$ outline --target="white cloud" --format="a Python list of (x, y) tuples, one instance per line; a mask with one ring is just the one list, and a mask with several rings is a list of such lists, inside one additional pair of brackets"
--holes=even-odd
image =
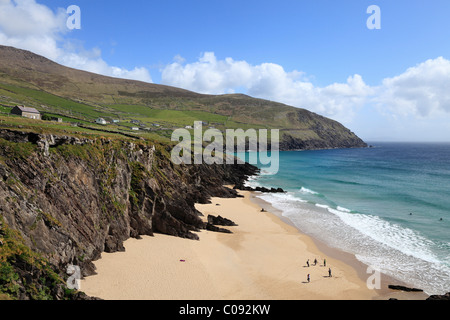
[(108, 76), (120, 78), (137, 80), (147, 82), (152, 82), (152, 80), (149, 71), (143, 67), (136, 67), (132, 70), (128, 70), (126, 69), (108, 65), (101, 57), (101, 51), (95, 48), (89, 51), (64, 52), (57, 60), (57, 62), (70, 67), (87, 71)]
[[(386, 78), (377, 86), (368, 86), (359, 74), (351, 75), (344, 81), (320, 87), (315, 85), (304, 73), (298, 70), (287, 71), (280, 65), (273, 63), (263, 63), (254, 65), (246, 61), (230, 58), (218, 59), (213, 52), (206, 52), (193, 62), (187, 62), (179, 54), (174, 58), (174, 62), (162, 68), (161, 75), (162, 83), (203, 93), (214, 94), (241, 92), (257, 97), (280, 102), (307, 109), (356, 127), (365, 115), (368, 120), (362, 130), (370, 130), (368, 125), (375, 117), (378, 124), (384, 119), (383, 128), (391, 127), (404, 128), (404, 132), (414, 133), (419, 128), (430, 130), (437, 126), (441, 131), (443, 126), (433, 125), (437, 123), (450, 123), (450, 61), (442, 57), (428, 60), (410, 68), (397, 76)], [(83, 44), (66, 41), (66, 37), (71, 31), (66, 27), (67, 14), (65, 9), (60, 9), (55, 12), (34, 0), (0, 0), (0, 44), (12, 46), (32, 51), (64, 65), (109, 76), (153, 82), (149, 71), (143, 67), (128, 69), (110, 65), (102, 59), (101, 49), (96, 48), (85, 49)], [(449, 126), (446, 130), (450, 135)]]
[(162, 71), (162, 83), (179, 87), (206, 94), (219, 94), (235, 92), (242, 88), (248, 95), (284, 103), (290, 105), (304, 108), (348, 122), (356, 109), (362, 106), (365, 100), (371, 93), (372, 89), (364, 83), (361, 76), (355, 75), (348, 78), (346, 83), (336, 83), (322, 88), (314, 86), (310, 81), (306, 79), (304, 73), (296, 70), (287, 73), (282, 66), (272, 63), (265, 63), (258, 65), (252, 65), (245, 61), (236, 61), (229, 57), (219, 61), (213, 52), (206, 52), (196, 62), (183, 64), (178, 56), (175, 62), (165, 67)]
[(392, 78), (388, 78), (384, 79), (382, 85), (377, 89), (378, 93), (374, 100), (383, 111), (394, 115), (403, 116), (411, 115), (424, 118), (437, 116), (450, 113), (450, 61), (441, 57), (435, 59), (431, 59), (410, 68), (400, 75)]
[(221, 61), (216, 59), (215, 54), (211, 52), (207, 52), (202, 55), (197, 62), (183, 65), (184, 59), (178, 55), (174, 58), (175, 62), (165, 67), (162, 71), (162, 83), (191, 90), (196, 92), (208, 94), (219, 94), (232, 92), (235, 88), (248, 83), (252, 78), (251, 66), (245, 62), (237, 62), (230, 58)]
[(66, 14), (64, 10), (60, 9), (55, 13), (47, 7), (37, 3), (33, 0), (2, 0), (0, 3), (0, 25), (3, 32), (9, 36), (15, 38), (24, 38), (32, 36), (39, 37), (43, 35), (53, 35), (59, 32), (63, 32), (66, 20)]
[(143, 67), (137, 67), (132, 70), (108, 65), (101, 57), (101, 53), (99, 49), (86, 50), (83, 48), (76, 48), (67, 43), (64, 39), (64, 34), (70, 32), (66, 24), (68, 16), (65, 9), (58, 9), (56, 13), (44, 5), (36, 3), (36, 0), (0, 0), (0, 44), (25, 49), (44, 56), (52, 60), (67, 66), (79, 69), (109, 76), (152, 82), (149, 71)]
[(229, 57), (219, 61), (213, 52), (206, 52), (199, 57), (198, 61), (191, 63), (185, 63), (181, 57), (177, 56), (176, 61), (162, 69), (162, 83), (184, 88), (198, 92), (212, 94), (220, 94), (241, 91), (252, 96), (280, 102), (310, 110), (346, 123), (350, 123), (360, 109), (375, 106), (380, 114), (394, 120), (402, 117), (431, 118), (444, 115), (450, 118), (450, 61), (441, 57), (429, 60), (410, 68), (400, 75), (390, 78), (385, 78), (379, 86), (370, 86), (366, 84), (361, 76), (357, 74), (348, 77), (347, 81), (342, 83), (334, 83), (324, 87), (318, 87), (306, 78), (304, 73), (296, 70), (288, 72), (282, 66), (272, 63), (263, 63), (259, 65), (252, 65), (245, 61), (236, 61)]

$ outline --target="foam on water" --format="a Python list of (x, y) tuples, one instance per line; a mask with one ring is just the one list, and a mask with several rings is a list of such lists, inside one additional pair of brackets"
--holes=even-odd
[(314, 191), (304, 187), (301, 187), (300, 192), (305, 193), (313, 194), (314, 195), (318, 195), (318, 193)]
[(450, 266), (444, 264), (437, 258), (432, 249), (437, 245), (417, 232), (386, 221), (379, 217), (353, 212), (349, 209), (339, 206), (335, 208), (319, 203), (312, 203), (300, 198), (293, 191), (285, 194), (262, 194), (257, 196), (270, 203), (287, 217), (302, 231), (326, 243), (331, 246), (354, 254), (360, 261), (400, 280), (422, 289), (429, 294), (442, 294), (448, 291), (450, 283)]
[(302, 231), (332, 246), (354, 254), (359, 260), (415, 287), (423, 288), (428, 294), (442, 294), (450, 291), (450, 240), (448, 231), (450, 227), (450, 204), (448, 179), (450, 175), (450, 144), (408, 144), (388, 143), (375, 148), (309, 151), (301, 152), (280, 152), (280, 171), (274, 176), (259, 176), (249, 181), (249, 186), (280, 187), (290, 192), (283, 194), (261, 194), (260, 197), (269, 202), (286, 216)]
[(349, 212), (328, 208), (329, 212), (337, 215), (344, 223), (368, 236), (374, 240), (390, 247), (398, 249), (405, 254), (434, 263), (438, 263), (438, 260), (429, 249), (433, 244), (431, 240), (426, 239), (416, 232), (410, 229), (402, 227), (384, 220), (379, 217), (361, 214), (349, 214)]
[(348, 209), (340, 206), (337, 206), (337, 210), (344, 212), (350, 213), (352, 211)]

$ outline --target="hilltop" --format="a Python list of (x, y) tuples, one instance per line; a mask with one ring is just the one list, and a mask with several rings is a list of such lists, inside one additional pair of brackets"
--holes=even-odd
[[(275, 102), (254, 98), (241, 94), (219, 95), (205, 95), (182, 89), (163, 85), (113, 78), (66, 67), (31, 52), (10, 47), (0, 46), (0, 104), (7, 106), (21, 104), (34, 107), (50, 116), (62, 117), (65, 122), (77, 122), (93, 125), (96, 118), (101, 117), (112, 120), (116, 119), (121, 122), (105, 127), (110, 130), (132, 133), (132, 119), (141, 129), (148, 128), (140, 132), (140, 136), (169, 140), (171, 131), (176, 128), (192, 126), (194, 121), (203, 121), (209, 126), (222, 130), (228, 128), (281, 129), (281, 150), (333, 148), (366, 147), (365, 143), (352, 132), (341, 124), (335, 121), (306, 110)], [(8, 108), (2, 107), (0, 112), (8, 113)]]

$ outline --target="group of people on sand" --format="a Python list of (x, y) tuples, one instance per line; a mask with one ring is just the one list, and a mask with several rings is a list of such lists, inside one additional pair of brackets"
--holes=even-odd
[[(309, 283), (311, 281), (311, 277), (309, 273), (307, 275), (307, 282)], [(328, 276), (331, 277), (332, 277), (332, 272), (330, 267), (328, 270)], [(314, 259), (313, 265), (316, 266), (318, 262), (317, 259)], [(310, 265), (309, 258), (306, 263), (306, 266), (309, 267), (310, 267)], [(326, 259), (324, 259), (323, 262), (323, 266), (326, 267)]]

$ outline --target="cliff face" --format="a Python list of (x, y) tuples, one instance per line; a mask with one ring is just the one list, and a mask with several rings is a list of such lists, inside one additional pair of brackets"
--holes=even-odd
[[(170, 160), (168, 151), (164, 146), (118, 140), (77, 138), (8, 130), (2, 129), (0, 133), (0, 238), (2, 241), (2, 228), (18, 233), (16, 237), (23, 246), (38, 254), (44, 265), (48, 263), (56, 273), (66, 270), (68, 264), (79, 265), (84, 276), (94, 273), (93, 261), (99, 258), (102, 251), (111, 252), (124, 250), (123, 242), (131, 237), (137, 238), (141, 235), (152, 235), (156, 232), (197, 240), (196, 231), (206, 228), (193, 204), (208, 202), (211, 196), (234, 197), (236, 192), (222, 186), (227, 183), (233, 184), (256, 172), (256, 168), (249, 165), (214, 165), (174, 166)], [(25, 286), (34, 279), (25, 280), (27, 273), (23, 269), (33, 264), (8, 247), (4, 230), (4, 241), (0, 242), (0, 261), (8, 267), (16, 289), (2, 290), (16, 298), (24, 299), (35, 298)], [(60, 285), (58, 290), (49, 293), (50, 298), (64, 298)], [(0, 292), (7, 282), (0, 269)], [(34, 285), (44, 287), (43, 283)]]
[(369, 146), (366, 143), (350, 130), (338, 122), (310, 112), (302, 109), (299, 109), (294, 112), (288, 113), (287, 117), (293, 127), (302, 127), (306, 123), (308, 124), (307, 129), (288, 129), (282, 130), (283, 138), (280, 142), (280, 150), (298, 150), (321, 149), (346, 148), (364, 148)]

